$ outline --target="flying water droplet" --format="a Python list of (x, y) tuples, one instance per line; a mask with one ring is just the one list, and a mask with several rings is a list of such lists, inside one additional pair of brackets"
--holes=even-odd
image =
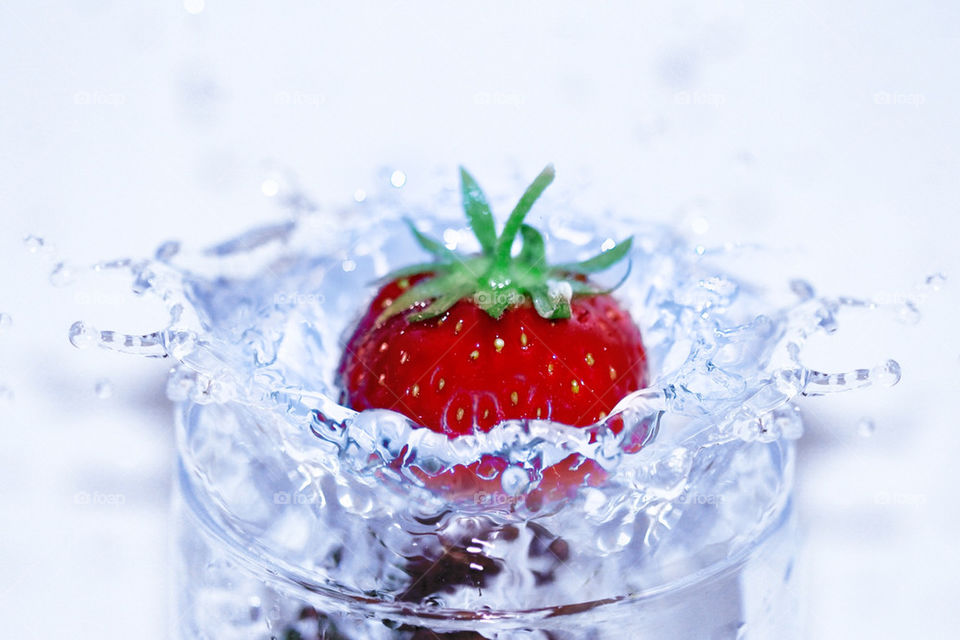
[(8, 404), (13, 402), (14, 398), (14, 394), (13, 390), (8, 386), (0, 383), (0, 404)]
[(103, 378), (96, 381), (94, 388), (95, 393), (98, 398), (103, 400), (108, 399), (113, 395), (113, 383), (108, 379)]
[(921, 314), (915, 302), (910, 300), (909, 300), (898, 306), (897, 318), (901, 323), (910, 325), (917, 324), (921, 318)]
[(44, 246), (45, 242), (42, 238), (32, 235), (27, 235), (23, 240), (25, 248), (31, 253), (36, 253), (40, 251)]
[(868, 417), (863, 417), (858, 421), (857, 430), (859, 436), (866, 438), (870, 437), (874, 434), (876, 427), (874, 420)]
[(0, 332), (4, 332), (11, 327), (13, 322), (12, 318), (9, 314), (5, 313), (0, 313)]
[(406, 174), (402, 170), (397, 170), (392, 173), (390, 180), (390, 184), (396, 188), (402, 188), (406, 182), (407, 178)]
[(94, 327), (88, 325), (82, 321), (77, 321), (70, 327), (69, 334), (69, 339), (72, 345), (79, 349), (85, 349), (97, 345), (100, 340), (100, 335), (98, 330)]
[(815, 295), (815, 291), (812, 285), (807, 281), (800, 279), (795, 279), (790, 281), (790, 290), (802, 301), (806, 301), (812, 299)]
[(52, 285), (56, 287), (65, 287), (75, 282), (77, 277), (75, 270), (64, 262), (58, 262), (50, 273), (49, 280)]
[(167, 241), (160, 245), (155, 252), (155, 259), (162, 262), (166, 262), (179, 253), (181, 246), (178, 241)]
[(946, 276), (941, 273), (936, 273), (928, 276), (925, 280), (925, 287), (931, 291), (940, 291), (942, 288), (946, 280)]
[(871, 372), (871, 376), (879, 382), (887, 386), (894, 386), (901, 380), (901, 368), (898, 362), (891, 359), (882, 365), (876, 368)]

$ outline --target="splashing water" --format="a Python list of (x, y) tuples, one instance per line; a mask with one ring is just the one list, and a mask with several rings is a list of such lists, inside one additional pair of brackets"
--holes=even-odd
[[(428, 607), (511, 609), (613, 597), (652, 589), (730, 556), (778, 517), (789, 497), (793, 441), (803, 433), (796, 399), (898, 382), (901, 368), (893, 361), (840, 373), (819, 372), (803, 364), (803, 346), (813, 335), (834, 332), (844, 308), (889, 306), (851, 298), (820, 298), (809, 283), (798, 280), (781, 285), (795, 294), (791, 305), (773, 307), (756, 284), (735, 279), (722, 266), (729, 251), (692, 246), (672, 229), (609, 218), (597, 229), (573, 210), (551, 214), (546, 237), (556, 263), (594, 253), (606, 238), (635, 237), (631, 272), (617, 294), (641, 327), (654, 380), (649, 387), (628, 395), (604, 421), (582, 430), (542, 420), (508, 421), (487, 432), (450, 440), (385, 409), (357, 412), (340, 405), (334, 376), (344, 336), (374, 290), (369, 284), (393, 268), (420, 260), (393, 200), (358, 190), (343, 209), (301, 208), (297, 219), (255, 229), (196, 254), (168, 241), (149, 259), (99, 263), (93, 269), (127, 271), (135, 295), (158, 297), (169, 311), (169, 321), (152, 333), (138, 335), (98, 329), (78, 320), (70, 329), (70, 342), (80, 348), (93, 346), (174, 361), (166, 392), (180, 407), (179, 439), (186, 490), (228, 540), (265, 558), (301, 583), (392, 601), (411, 600), (409, 562), (432, 543), (480, 530), (471, 544), (498, 569), (486, 572), (482, 599), (472, 587), (431, 593)], [(605, 477), (563, 503), (546, 502), (537, 490), (550, 468), (573, 454), (596, 463)], [(455, 500), (428, 490), (423, 477), (439, 477), (484, 458), (504, 461), (483, 472), (500, 481), (501, 492)], [(537, 535), (530, 522), (559, 533), (574, 552), (561, 563), (518, 550), (520, 544), (481, 534), (507, 525), (520, 527), (530, 550)], [(470, 242), (462, 223), (439, 219), (425, 206), (418, 218), (449, 242)], [(408, 177), (395, 171), (390, 182), (400, 188)]]

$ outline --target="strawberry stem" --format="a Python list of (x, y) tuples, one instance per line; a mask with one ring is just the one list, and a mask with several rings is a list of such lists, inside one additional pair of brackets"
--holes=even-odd
[[(536, 201), (553, 181), (555, 174), (553, 165), (547, 165), (525, 191), (509, 216), (501, 233), (497, 234), (493, 215), (485, 195), (476, 180), (461, 166), (460, 173), (464, 212), (483, 252), (479, 255), (465, 256), (450, 250), (440, 242), (420, 232), (411, 220), (406, 220), (418, 244), (434, 257), (435, 261), (397, 270), (385, 277), (391, 279), (418, 274), (430, 274), (395, 299), (382, 313), (377, 322), (382, 322), (395, 315), (406, 313), (408, 321), (415, 322), (441, 315), (462, 299), (472, 297), (474, 303), (496, 319), (507, 309), (526, 300), (531, 300), (539, 315), (551, 319), (566, 319), (571, 315), (570, 301), (574, 295), (595, 295), (609, 292), (585, 280), (584, 276), (607, 269), (628, 256), (633, 244), (630, 238), (587, 260), (551, 266), (547, 264), (545, 242), (542, 234), (524, 221)], [(520, 252), (514, 257), (511, 250), (519, 232), (522, 242)]]

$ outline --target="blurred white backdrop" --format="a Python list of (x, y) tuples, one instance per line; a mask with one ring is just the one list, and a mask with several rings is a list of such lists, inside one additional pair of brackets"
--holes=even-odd
[[(798, 495), (804, 538), (801, 560), (808, 638), (950, 637), (960, 625), (958, 469), (960, 446), (953, 410), (960, 384), (960, 339), (956, 330), (960, 183), (960, 5), (934, 2), (766, 3), (372, 2), (85, 1), (0, 3), (0, 308), (13, 322), (0, 330), (0, 610), (6, 637), (164, 638), (167, 613), (167, 505), (172, 455), (170, 408), (163, 396), (165, 364), (71, 349), (65, 336), (72, 321), (100, 315), (126, 331), (151, 330), (156, 314), (110, 292), (87, 295), (48, 285), (49, 256), (28, 253), (21, 238), (33, 233), (54, 244), (60, 258), (76, 262), (148, 253), (169, 237), (198, 246), (281, 215), (263, 182), (289, 173), (319, 202), (337, 202), (382, 185), (381, 168), (403, 168), (411, 188), (434, 167), (465, 163), (486, 184), (534, 174), (549, 160), (558, 167), (558, 181), (641, 217), (688, 225), (695, 219), (706, 243), (759, 242), (782, 251), (783, 272), (808, 277), (821, 291), (888, 298), (911, 293), (930, 274), (946, 274), (944, 289), (925, 298), (920, 323), (902, 323), (880, 315), (850, 323), (850, 329), (815, 345), (811, 363), (837, 371), (894, 357), (903, 364), (904, 380), (896, 387), (805, 403), (810, 431), (801, 444)], [(876, 424), (871, 437), (861, 435), (864, 417)]]

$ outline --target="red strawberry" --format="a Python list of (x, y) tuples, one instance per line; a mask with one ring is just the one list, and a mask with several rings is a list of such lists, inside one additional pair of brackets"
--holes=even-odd
[[(435, 261), (394, 272), (377, 294), (347, 343), (338, 373), (344, 402), (356, 410), (383, 408), (400, 412), (423, 426), (454, 438), (477, 430), (487, 431), (502, 420), (543, 418), (583, 428), (604, 418), (623, 396), (646, 385), (646, 359), (640, 333), (629, 314), (610, 294), (588, 281), (588, 275), (607, 268), (628, 255), (631, 238), (584, 262), (551, 266), (546, 263), (543, 236), (522, 221), (538, 197), (554, 177), (549, 165), (526, 191), (498, 236), (484, 195), (469, 173), (461, 169), (464, 208), (483, 251), (478, 255), (461, 257), (409, 224), (420, 245), (435, 256)], [(489, 458), (430, 483), (452, 493), (499, 489), (499, 481), (480, 481), (507, 466), (503, 459)], [(586, 480), (601, 481), (599, 466), (573, 455), (555, 467), (541, 480), (540, 491), (552, 496)], [(522, 250), (514, 257), (511, 252), (517, 233), (522, 237)]]

